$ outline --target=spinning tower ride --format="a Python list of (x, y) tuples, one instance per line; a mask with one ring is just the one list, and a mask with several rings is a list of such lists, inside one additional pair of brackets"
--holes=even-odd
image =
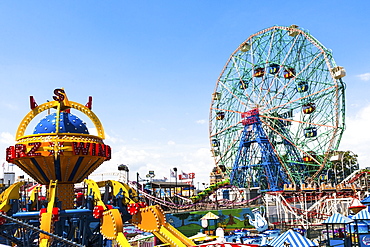
[[(94, 246), (98, 247), (125, 246), (131, 246), (124, 235), (124, 222), (129, 221), (142, 231), (153, 233), (162, 242), (174, 247), (194, 246), (195, 244), (167, 222), (163, 211), (158, 205), (148, 206), (129, 185), (113, 180), (97, 182), (86, 178), (105, 161), (111, 159), (111, 148), (103, 143), (104, 135), (104, 130), (99, 119), (92, 111), (92, 100), (91, 96), (86, 106), (68, 100), (66, 93), (63, 89), (55, 89), (53, 99), (55, 100), (38, 106), (34, 98), (30, 97), (31, 110), (20, 123), (16, 135), (16, 144), (7, 148), (6, 153), (6, 160), (17, 165), (30, 176), (39, 183), (32, 191), (25, 193), (24, 182), (19, 182), (12, 185), (0, 195), (0, 237), (0, 241), (26, 247), (46, 246)], [(91, 135), (85, 123), (78, 117), (71, 113), (71, 109), (84, 113), (93, 123), (99, 135)], [(24, 135), (28, 125), (36, 116), (45, 111), (49, 112), (37, 125), (31, 135)], [(74, 185), (83, 181), (86, 187), (83, 193), (76, 193)], [(46, 200), (42, 200), (41, 186), (47, 186), (47, 193)], [(49, 110), (56, 110), (52, 114)]]
[[(73, 208), (74, 190), (74, 184), (82, 182), (87, 177), (98, 167), (105, 161), (111, 159), (111, 148), (103, 143), (104, 135), (104, 129), (98, 117), (91, 111), (92, 105), (92, 97), (85, 106), (75, 102), (69, 101), (63, 89), (56, 89), (53, 97), (54, 101), (48, 102), (38, 106), (32, 95), (30, 101), (31, 111), (24, 117), (19, 126), (16, 135), (17, 145), (7, 148), (6, 155), (7, 162), (13, 163), (18, 166), (36, 181), (42, 185), (49, 185), (50, 181), (58, 180), (58, 192), (57, 197), (61, 201), (61, 209)], [(90, 135), (88, 129), (81, 119), (70, 113), (71, 109), (75, 109), (83, 113), (90, 118), (97, 130), (98, 136)], [(55, 109), (56, 112), (48, 115), (41, 120), (36, 126), (32, 135), (24, 135), (27, 127), (31, 121), (39, 114), (50, 109)]]

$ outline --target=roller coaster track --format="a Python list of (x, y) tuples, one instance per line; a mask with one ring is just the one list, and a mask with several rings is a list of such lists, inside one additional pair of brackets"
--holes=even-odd
[[(282, 207), (284, 212), (288, 213), (288, 212), (295, 216), (296, 221), (300, 221), (302, 225), (308, 225), (312, 224), (319, 223), (326, 219), (331, 215), (338, 211), (338, 205), (343, 205), (342, 211), (347, 213), (348, 209), (345, 205), (349, 205), (352, 199), (353, 198), (336, 198), (330, 195), (326, 195), (321, 198), (313, 204), (307, 209), (298, 208), (291, 205), (291, 201), (287, 200), (281, 193), (277, 195), (277, 201), (282, 202), (278, 204)], [(286, 221), (281, 221), (286, 223), (290, 222), (290, 220)]]
[[(24, 222), (11, 217), (4, 214), (0, 213), (0, 217), (4, 218), (10, 221), (27, 229), (30, 230), (36, 231), (36, 232), (45, 234), (45, 235), (49, 236), (55, 240), (61, 242), (62, 242), (68, 245), (66, 246), (86, 247), (83, 245), (81, 245), (65, 238), (59, 236), (42, 230), (32, 225), (28, 224)], [(12, 239), (13, 242), (17, 244), (17, 246), (22, 247), (20, 246), (25, 246), (23, 242), (17, 239)], [(31, 246), (29, 242), (27, 246)], [(9, 237), (11, 236), (7, 236), (5, 237)]]
[(181, 199), (190, 203), (192, 203), (192, 200), (188, 198), (181, 196), (177, 194), (175, 196)]
[(360, 170), (354, 172), (344, 179), (341, 183), (352, 183), (359, 179), (362, 175), (369, 173), (368, 170), (364, 169)]
[(284, 197), (280, 194), (278, 196), (279, 200), (280, 198), (282, 209), (283, 207), (284, 211), (289, 212), (294, 215), (296, 219), (301, 220), (306, 223), (307, 223), (307, 220), (304, 219), (304, 214), (302, 214), (302, 210), (298, 208), (294, 207), (291, 206)]
[[(139, 190), (143, 197), (144, 197), (160, 205), (168, 207), (168, 208), (184, 210), (190, 209), (195, 207), (209, 204), (209, 203), (202, 201), (194, 203), (190, 199), (183, 197), (179, 195), (174, 195), (177, 197), (189, 203), (190, 204), (180, 204), (164, 200), (147, 193), (141, 189), (139, 189)], [(229, 207), (242, 206), (248, 204), (257, 200), (261, 198), (261, 195), (251, 199), (238, 202), (226, 200), (220, 201), (220, 200), (217, 202), (219, 207)], [(137, 189), (137, 185), (133, 182), (129, 182), (129, 185), (133, 188)], [(212, 191), (212, 192), (208, 194), (208, 196), (214, 193), (216, 191)], [(212, 202), (212, 205), (214, 205), (214, 202)]]

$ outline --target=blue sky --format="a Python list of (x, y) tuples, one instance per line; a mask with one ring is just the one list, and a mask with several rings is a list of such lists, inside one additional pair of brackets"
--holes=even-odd
[(336, 64), (346, 67), (347, 75), (344, 79), (347, 85), (346, 96), (346, 121), (347, 127), (340, 149), (358, 153), (361, 167), (369, 166), (370, 133), (367, 124), (370, 120), (369, 83), (370, 79), (369, 46), (370, 16), (367, 9), (368, 1), (358, 1), (354, 4), (348, 1), (249, 1), (245, 0), (215, 1), (121, 1), (0, 1), (0, 99), (2, 119), (0, 123), (0, 147), (4, 151), (0, 158), (5, 161), (5, 147), (14, 144), (14, 136), (19, 123), (29, 110), (29, 96), (33, 95), (39, 105), (51, 99), (55, 88), (64, 88), (70, 100), (85, 104), (89, 95), (93, 96), (93, 110), (103, 123), (107, 137), (105, 143), (113, 148), (113, 159), (98, 169), (98, 173), (116, 171), (117, 164), (129, 164), (132, 180), (138, 171), (143, 177), (150, 170), (155, 170), (156, 178), (169, 177), (170, 168), (175, 167), (186, 172), (195, 172), (195, 182), (209, 182), (209, 173), (214, 165), (210, 152), (208, 133), (210, 103), (217, 79), (231, 53), (249, 36), (269, 26), (296, 24), (307, 30), (326, 47), (332, 50)]

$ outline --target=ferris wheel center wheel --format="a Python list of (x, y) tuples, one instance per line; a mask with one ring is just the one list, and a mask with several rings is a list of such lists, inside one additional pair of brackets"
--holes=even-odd
[(226, 169), (232, 184), (241, 187), (259, 187), (263, 190), (281, 190), (284, 184), (298, 184), (309, 178), (314, 178), (326, 167), (329, 152), (338, 148), (344, 128), (344, 84), (341, 77), (345, 76), (345, 69), (336, 65), (331, 52), (305, 30), (293, 25), (289, 27), (274, 26), (253, 34), (238, 47), (231, 55), (218, 79), (212, 98), (210, 113), (210, 140), (216, 165)]

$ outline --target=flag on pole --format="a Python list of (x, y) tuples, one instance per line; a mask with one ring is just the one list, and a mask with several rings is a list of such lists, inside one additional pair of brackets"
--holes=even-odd
[(184, 171), (180, 171), (183, 173), (181, 175), (182, 179), (188, 179), (189, 178), (189, 174), (187, 173), (182, 172)]
[(171, 168), (170, 170), (170, 177), (176, 177), (175, 174), (175, 173)]
[(181, 180), (194, 179), (195, 177), (195, 173), (186, 173), (182, 171), (181, 172), (180, 176), (179, 174), (179, 179)]

